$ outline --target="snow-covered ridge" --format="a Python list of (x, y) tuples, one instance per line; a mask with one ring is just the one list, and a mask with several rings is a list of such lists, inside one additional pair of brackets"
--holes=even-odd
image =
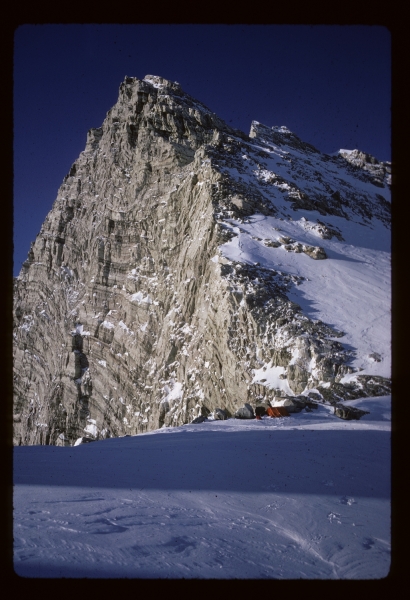
[(385, 184), (389, 186), (391, 185), (391, 162), (387, 161), (382, 162), (376, 159), (376, 158), (369, 154), (356, 149), (351, 150), (339, 149), (339, 155), (341, 156), (351, 164), (371, 173), (378, 184)]
[[(310, 145), (303, 142), (284, 126), (271, 128), (253, 121), (250, 134), (251, 142), (246, 144), (241, 140), (227, 140), (224, 145), (228, 158), (221, 156), (218, 166), (229, 182), (231, 205), (219, 213), (220, 222), (230, 239), (219, 247), (219, 253), (234, 266), (239, 264), (256, 265), (260, 272), (279, 271), (293, 279), (294, 285), (286, 291), (288, 297), (302, 307), (303, 313), (312, 319), (331, 325), (336, 333), (342, 331), (341, 346), (334, 356), (343, 355), (349, 370), (338, 381), (351, 385), (366, 376), (391, 377), (390, 338), (391, 321), (390, 272), (390, 190), (388, 180), (380, 178), (379, 166), (389, 168), (375, 159), (357, 151), (345, 152), (349, 159), (324, 155)], [(300, 346), (307, 334), (302, 328), (297, 335), (284, 334), (283, 340), (292, 357), (289, 363), (321, 381), (321, 376), (307, 340)], [(286, 380), (286, 369), (281, 371), (284, 380), (279, 381), (277, 374), (282, 369), (275, 360), (254, 370), (254, 382), (262, 381), (265, 387), (281, 389), (289, 395), (293, 393)], [(322, 380), (321, 385), (325, 388), (331, 385)], [(275, 339), (280, 340), (280, 332), (276, 330)], [(230, 286), (236, 279), (230, 275)], [(307, 393), (311, 386), (307, 385), (303, 393)], [(366, 162), (354, 164), (353, 159)]]

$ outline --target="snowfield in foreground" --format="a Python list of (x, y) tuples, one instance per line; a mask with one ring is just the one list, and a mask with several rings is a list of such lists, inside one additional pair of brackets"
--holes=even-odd
[(359, 421), (343, 421), (334, 416), (332, 406), (319, 405), (318, 409), (278, 419), (213, 421), (160, 430), (132, 437), (115, 438), (74, 447), (24, 446), (14, 448), (14, 563), (16, 573), (24, 577), (161, 578), (184, 578), (371, 579), (387, 577), (390, 567), (390, 465), (391, 397), (358, 399), (347, 404), (371, 411)]

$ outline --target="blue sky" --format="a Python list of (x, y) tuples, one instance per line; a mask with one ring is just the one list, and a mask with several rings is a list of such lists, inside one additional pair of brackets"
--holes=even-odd
[(54, 201), (63, 179), (85, 145), (88, 128), (101, 126), (107, 112), (117, 100), (119, 86), (126, 75), (141, 78), (148, 74), (157, 75), (179, 82), (184, 90), (201, 101), (231, 125), (248, 133), (252, 119), (270, 125), (284, 125), (323, 152), (332, 153), (341, 148), (358, 148), (372, 154), (381, 160), (390, 160), (391, 88), (391, 38), (388, 29), (378, 26), (208, 25), (22, 25), (15, 31), (14, 46), (14, 275), (18, 274), (29, 249)]

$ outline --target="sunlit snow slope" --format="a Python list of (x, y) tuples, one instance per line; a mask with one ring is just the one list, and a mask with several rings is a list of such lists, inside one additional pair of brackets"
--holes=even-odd
[[(342, 232), (344, 242), (336, 239), (320, 240), (320, 245), (328, 255), (328, 260), (314, 261), (303, 253), (288, 252), (283, 245), (277, 248), (265, 246), (264, 241), (280, 239), (284, 235), (304, 244), (317, 245), (319, 240), (314, 228), (316, 215), (310, 212), (298, 211), (293, 220), (284, 220), (256, 214), (249, 217), (245, 223), (239, 225), (234, 220), (230, 221), (233, 231), (238, 234), (234, 239), (221, 247), (221, 254), (232, 260), (253, 263), (258, 262), (261, 266), (278, 268), (283, 272), (303, 278), (288, 295), (290, 299), (299, 304), (306, 315), (313, 319), (319, 319), (345, 333), (341, 342), (355, 351), (351, 365), (368, 373), (391, 377), (391, 315), (389, 238), (383, 226), (377, 222), (369, 229), (335, 216), (325, 219)], [(372, 356), (377, 351), (377, 361)]]

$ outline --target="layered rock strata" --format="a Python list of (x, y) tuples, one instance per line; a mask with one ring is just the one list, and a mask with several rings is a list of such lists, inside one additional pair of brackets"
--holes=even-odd
[[(344, 397), (343, 375), (353, 370), (347, 364), (351, 352), (337, 339), (344, 333), (304, 315), (300, 307), (288, 299), (287, 292), (300, 278), (263, 266), (232, 261), (224, 258), (218, 248), (234, 236), (229, 219), (244, 221), (252, 214), (287, 216), (286, 205), (319, 211), (321, 215), (355, 215), (365, 219), (373, 215), (389, 223), (389, 203), (381, 196), (369, 196), (342, 180), (333, 188), (326, 182), (306, 189), (277, 173), (265, 172), (263, 161), (272, 145), (289, 144), (301, 158), (284, 166), (313, 175), (311, 157), (325, 156), (283, 128), (270, 129), (254, 122), (249, 136), (228, 126), (209, 109), (183, 92), (178, 84), (149, 75), (143, 80), (127, 77), (121, 85), (117, 104), (108, 112), (102, 127), (89, 130), (85, 149), (72, 166), (14, 284), (14, 444), (73, 444), (78, 438), (100, 439), (186, 423), (219, 407), (229, 416), (247, 402), (253, 402), (267, 391), (262, 384), (252, 384), (254, 370), (269, 362), (285, 368), (290, 394), (323, 387), (333, 403)], [(284, 239), (264, 243), (282, 245), (288, 252), (303, 252), (313, 259), (327, 259), (324, 249)], [(322, 220), (315, 226), (322, 239), (342, 238), (340, 232)], [(353, 169), (342, 157), (323, 157), (323, 163), (340, 168)], [(367, 180), (373, 173), (361, 169), (358, 176)], [(274, 202), (279, 192), (285, 204)], [(366, 395), (366, 384), (359, 388)]]

